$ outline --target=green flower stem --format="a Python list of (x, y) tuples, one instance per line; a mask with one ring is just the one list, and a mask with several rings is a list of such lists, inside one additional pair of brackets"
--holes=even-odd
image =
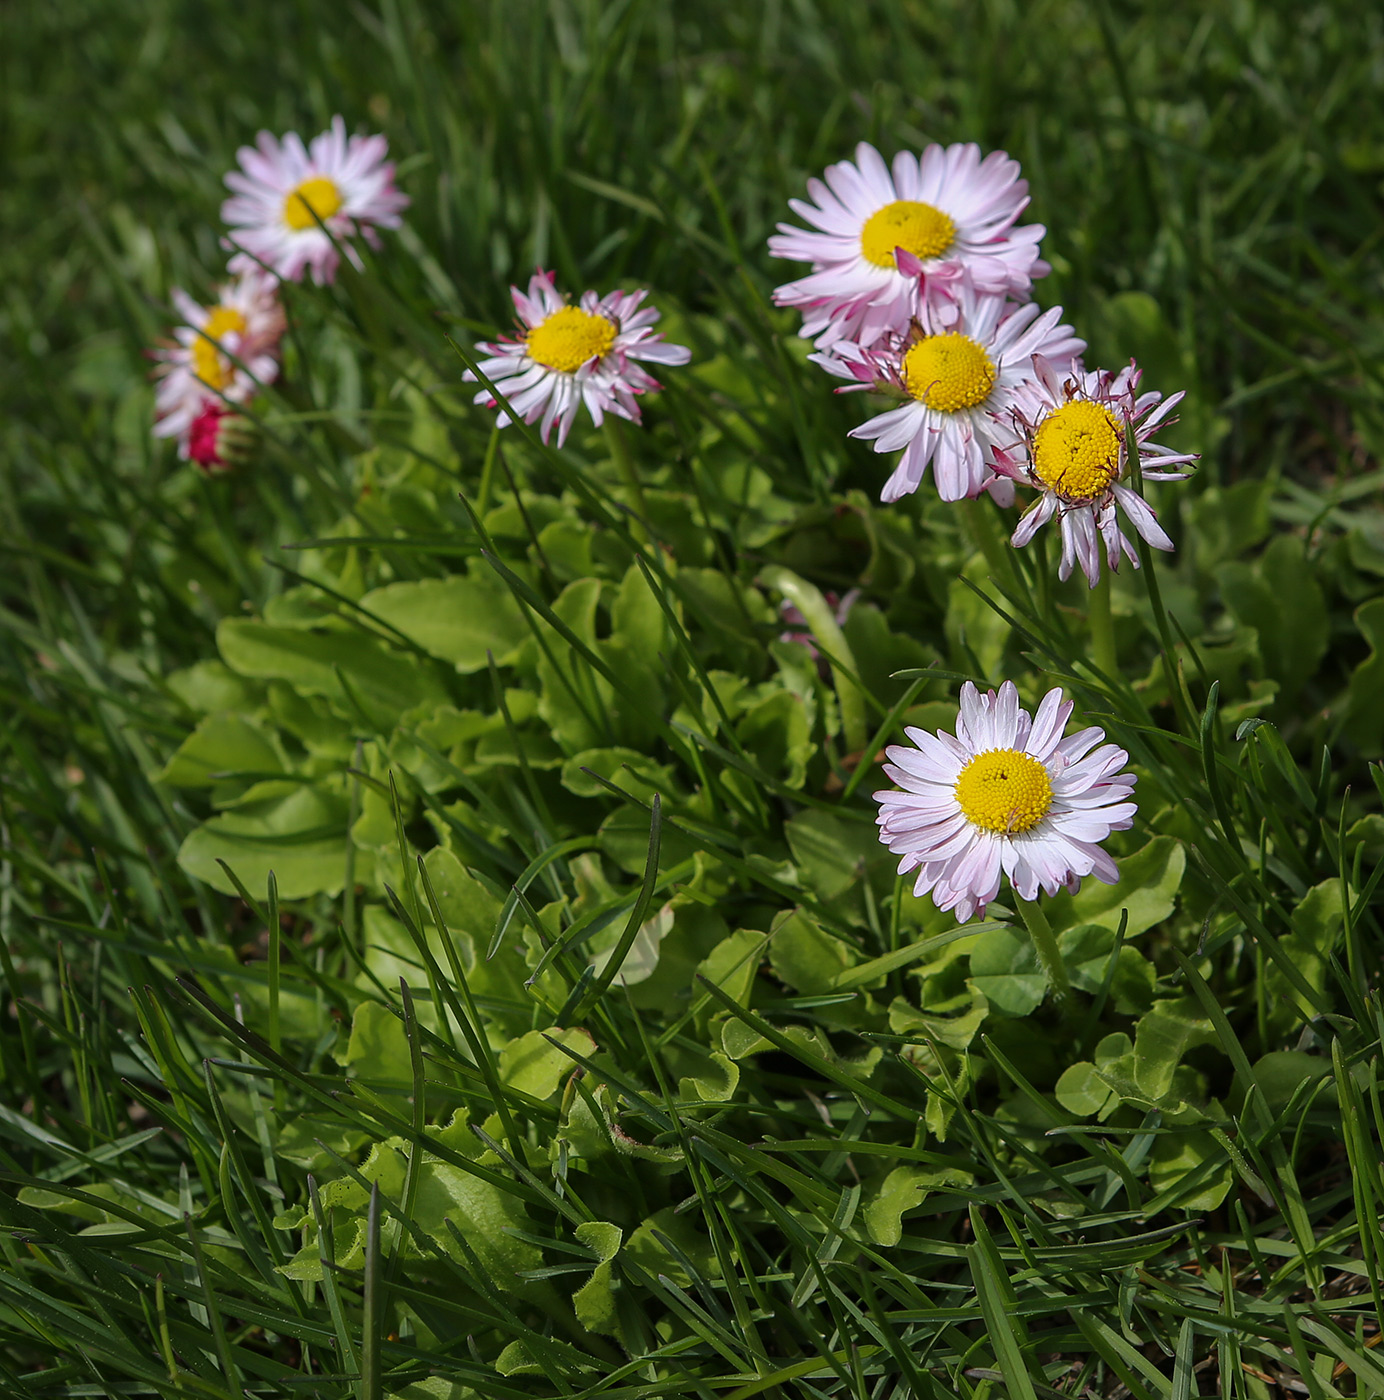
[(1013, 584), (1015, 580), (1014, 566), (1006, 544), (997, 530), (992, 507), (980, 499), (966, 499), (962, 504), (968, 527), (973, 541), (986, 560), (992, 578)]
[(792, 572), (779, 566), (772, 566), (762, 572), (760, 577), (764, 585), (778, 592), (802, 613), (808, 628), (830, 663), (841, 714), (844, 744), (847, 754), (860, 754), (868, 741), (865, 696), (855, 678), (859, 672), (854, 656), (829, 604), (817, 588)]
[(646, 522), (650, 519), (637, 468), (630, 453), (621, 422), (614, 414), (606, 414), (603, 424), (603, 431), (612, 458), (619, 468), (628, 488), (627, 503), (636, 519), (631, 523), (631, 531), (637, 541), (647, 538)]
[(1088, 592), (1088, 618), (1092, 662), (1105, 676), (1114, 678), (1119, 676), (1111, 604), (1111, 575), (1108, 568), (1103, 568), (1099, 580)]
[(1037, 900), (1029, 901), (1018, 898), (1016, 893), (1016, 900), (1021, 915), (1032, 939), (1041, 965), (1046, 975), (1055, 1000), (1064, 1009), (1069, 1002), (1071, 987), (1055, 936)]

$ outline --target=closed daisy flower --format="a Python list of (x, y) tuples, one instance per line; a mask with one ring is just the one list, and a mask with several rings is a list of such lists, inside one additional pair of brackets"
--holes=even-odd
[(215, 401), (208, 401), (191, 423), (185, 438), (185, 450), (182, 455), (209, 476), (227, 473), (244, 463), (248, 456), (251, 442), (250, 424), (244, 416)]
[(290, 132), (281, 141), (266, 130), (259, 133), (255, 147), (241, 147), (236, 156), (242, 170), (229, 172), (224, 179), (234, 195), (223, 203), (221, 214), (232, 231), (225, 245), (242, 251), (231, 265), (263, 264), (284, 280), (300, 281), (307, 269), (318, 284), (332, 282), (340, 260), (338, 244), (357, 267), (362, 265), (350, 242), (358, 235), (378, 247), (377, 228), (397, 228), (409, 199), (394, 188), (394, 165), (386, 160), (387, 144), (383, 135), (347, 137), (342, 117), (336, 116), (329, 129), (305, 147), (298, 134)]
[[(487, 357), (478, 367), (508, 402), (497, 421), (503, 428), (516, 417), (527, 423), (541, 422), (540, 432), (545, 444), (556, 423), (558, 446), (564, 443), (582, 403), (598, 427), (607, 413), (638, 423), (641, 419), (637, 396), (662, 387), (637, 361), (679, 366), (691, 360), (690, 349), (665, 342), (652, 328), (661, 313), (642, 304), (648, 291), (613, 292), (602, 298), (587, 290), (575, 306), (554, 289), (555, 274), (540, 271), (531, 278), (527, 292), (510, 288), (522, 333), (516, 338), (477, 345)], [(497, 406), (488, 388), (476, 394), (475, 403)], [(476, 376), (468, 369), (462, 379), (476, 383)]]
[(277, 378), (279, 345), (286, 321), (277, 294), (277, 279), (253, 266), (219, 289), (217, 302), (209, 307), (201, 306), (179, 289), (172, 291), (172, 300), (184, 323), (174, 331), (174, 343), (153, 353), (158, 361), (155, 436), (179, 438), (180, 457), (188, 458), (188, 432), (194, 420), (211, 404), (242, 403), (252, 397), (258, 387)]
[(942, 500), (971, 498), (988, 488), (1003, 505), (1013, 503), (1013, 482), (994, 471), (994, 448), (1013, 443), (1012, 413), (1035, 383), (1034, 354), (1071, 357), (1085, 346), (1061, 320), (1061, 307), (1042, 312), (1034, 302), (1021, 305), (978, 292), (967, 278), (946, 289), (923, 298), (917, 318), (907, 336), (871, 350), (846, 341), (810, 358), (830, 372), (856, 382), (850, 387), (892, 389), (906, 401), (854, 429), (850, 436), (872, 441), (875, 453), (902, 451), (898, 464), (881, 491), (886, 503), (917, 491), (930, 464)]
[(790, 207), (816, 231), (783, 224), (768, 243), (773, 256), (812, 263), (811, 274), (775, 289), (774, 302), (803, 310), (802, 336), (818, 338), (821, 349), (843, 339), (868, 347), (887, 334), (906, 331), (925, 283), (950, 280), (966, 271), (979, 291), (1027, 297), (1033, 280), (1050, 270), (1037, 256), (1042, 225), (1014, 226), (1029, 201), (1018, 163), (999, 151), (982, 158), (975, 144), (931, 145), (920, 156), (901, 151), (889, 167), (872, 145), (859, 144), (855, 162), (842, 161), (826, 169), (824, 181), (808, 180), (809, 201), (790, 200)]
[(1011, 682), (983, 695), (968, 681), (962, 688), (955, 735), (907, 728), (911, 746), (889, 746), (885, 771), (903, 790), (878, 792), (880, 838), (891, 852), (901, 855), (899, 875), (917, 870), (914, 895), (930, 894), (939, 910), (952, 910), (964, 924), (997, 897), (1003, 872), (1021, 900), (1034, 901), (1040, 889), (1053, 896), (1063, 887), (1074, 893), (1087, 874), (1109, 884), (1119, 879), (1114, 861), (1099, 845), (1111, 832), (1130, 828), (1137, 806), (1131, 799), (1136, 777), (1122, 770), (1129, 755), (1115, 744), (1100, 744), (1105, 732), (1094, 726), (1065, 738), (1062, 733), (1074, 707), (1059, 688), (1048, 691), (1031, 720)]
[(1197, 455), (1174, 453), (1150, 440), (1156, 430), (1177, 421), (1168, 414), (1184, 396), (1181, 391), (1165, 399), (1156, 391), (1137, 393), (1141, 373), (1133, 363), (1116, 375), (1104, 370), (1086, 371), (1074, 360), (1064, 375), (1042, 354), (1035, 356), (1033, 390), (1027, 403), (1016, 408), (1013, 419), (1023, 441), (996, 454), (996, 468), (1011, 478), (1044, 493), (1025, 514), (1011, 540), (1016, 547), (1027, 544), (1042, 525), (1057, 517), (1063, 545), (1058, 577), (1066, 579), (1078, 563), (1093, 588), (1100, 578), (1102, 545), (1112, 571), (1126, 555), (1137, 569), (1139, 562), (1135, 548), (1120, 527), (1120, 512), (1150, 546), (1169, 551), (1174, 546), (1141, 496), (1124, 482), (1129, 468), (1126, 429), (1132, 425), (1138, 445), (1141, 477), (1149, 481), (1183, 480), (1189, 473), (1157, 469), (1194, 463)]

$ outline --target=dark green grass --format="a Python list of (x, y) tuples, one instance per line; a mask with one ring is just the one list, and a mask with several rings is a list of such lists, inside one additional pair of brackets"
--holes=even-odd
[[(0, 943), (4, 950), (0, 1388), (7, 1395), (465, 1395), (928, 1396), (1378, 1395), (1381, 1157), (1377, 760), (1384, 739), (1381, 509), (1380, 19), (1355, 7), (817, 4), (153, 4), (139, 9), (72, 1), (5, 17), (0, 194), (3, 784)], [(255, 613), (303, 574), (337, 580), (344, 551), (286, 548), (345, 530), (377, 541), (359, 550), (368, 583), (443, 577), (483, 544), (457, 494), (506, 501), (505, 471), (615, 541), (595, 571), (615, 584), (635, 552), (600, 440), (579, 431), (564, 468), (513, 433), (483, 488), (490, 424), (454, 393), (461, 346), (508, 323), (507, 285), (541, 263), (568, 286), (648, 284), (711, 371), (671, 386), (633, 450), (647, 478), (669, 493), (705, 491), (707, 566), (750, 582), (771, 561), (839, 590), (859, 582), (892, 626), (954, 671), (1062, 676), (1136, 754), (1148, 826), (1189, 853), (1181, 908), (1142, 937), (1166, 995), (1189, 997), (1212, 1030), (1185, 1060), (1225, 1109), (1198, 1176), (1160, 1191), (1147, 1163), (1182, 1123), (1158, 1106), (1091, 1122), (1057, 1107), (1051, 1086), (1107, 1033), (1134, 1029), (1090, 995), (1077, 1031), (1051, 1013), (986, 1022), (963, 1082), (934, 1042), (926, 1076), (896, 1034), (852, 1023), (840, 1003), (765, 972), (739, 1011), (706, 989), (697, 1013), (765, 1031), (775, 1049), (747, 1063), (737, 1098), (708, 1112), (677, 1081), (701, 1031), (579, 983), (576, 941), (554, 960), (603, 1055), (559, 1102), (498, 1088), (484, 1051), (431, 1030), (414, 1005), (447, 1000), (457, 1028), (514, 1016), (502, 999), (466, 1007), (454, 969), (415, 955), (407, 992), (359, 978), (356, 900), (224, 896), (182, 872), (178, 848), (210, 811), (205, 796), (154, 779), (196, 720), (165, 677), (215, 653), (217, 622)], [(1159, 579), (1211, 675), (1182, 647), (1191, 714), (1166, 703), (1157, 630), (1137, 580), (1115, 591), (1127, 685), (1106, 686), (1083, 667), (1080, 593), (1044, 615), (1033, 559), (1008, 584), (1021, 629), (986, 651), (990, 613), (950, 583), (970, 547), (955, 518), (923, 500), (861, 517), (890, 547), (863, 548), (848, 493), (877, 496), (881, 463), (843, 437), (859, 406), (834, 400), (767, 299), (778, 279), (763, 242), (806, 178), (865, 138), (886, 149), (966, 138), (1022, 159), (1055, 272), (1037, 294), (1064, 307), (1105, 364), (1137, 354), (1158, 388), (1190, 390), (1177, 441), (1205, 454), (1199, 479), (1165, 509), (1184, 546)], [(166, 329), (169, 286), (206, 294), (219, 272), (220, 175), (258, 128), (316, 131), (336, 112), (387, 134), (411, 198), (410, 232), (336, 290), (289, 289), (295, 337), (253, 474), (205, 484), (149, 439), (145, 349)], [(947, 928), (903, 909), (890, 882), (859, 920), (781, 878), (786, 817), (828, 807), (861, 831), (871, 809), (830, 740), (804, 788), (787, 791), (762, 754), (660, 734), (648, 749), (720, 794), (736, 870), (724, 907), (731, 927), (758, 928), (799, 900), (847, 931), (861, 960)], [(349, 1210), (334, 1204), (389, 1136), (521, 1201), (537, 1262), (522, 1306), (418, 1202), (423, 1164)], [(548, 772), (517, 765), (465, 833), (469, 863), (503, 893), (545, 849), (630, 805), (583, 808)], [(618, 1262), (627, 1349), (582, 1328), (566, 1302), (599, 1262), (583, 1226), (676, 1206), (700, 1246), (663, 1272), (628, 1254)], [(621, 1130), (683, 1160), (675, 1171), (642, 1157), (564, 1178), (547, 1156), (559, 1117), (597, 1079), (622, 1103)], [(874, 1243), (859, 1222), (879, 1165), (912, 1161), (940, 1173), (892, 1246)], [(393, 1007), (404, 1057), (374, 1090), (336, 1061), (362, 1003)], [(410, 860), (439, 838), (398, 808), (398, 925), (444, 923)], [(331, 1240), (319, 1282), (277, 1272), (307, 1236), (273, 1228), (277, 1214), (362, 1229), (359, 1258)], [(687, 652), (765, 680), (771, 625), (730, 643), (688, 610)], [(518, 533), (495, 548), (544, 607), (570, 567)], [(360, 494), (404, 461), (437, 510), (402, 524)], [(782, 528), (770, 529), (724, 487), (728, 451), (766, 472)], [(1338, 875), (1350, 896), (1318, 944), (1298, 944), (1305, 892)], [(619, 913), (641, 906), (650, 811), (633, 813), (636, 858), (612, 876)], [(514, 916), (515, 931), (580, 884), (565, 850)], [(1326, 1075), (1270, 1084), (1262, 1055), (1307, 1053)], [(356, 797), (394, 820), (387, 781), (357, 761)], [(456, 703), (494, 707), (488, 676), (446, 679)], [(458, 1107), (501, 1149), (437, 1136)], [(951, 1109), (947, 1136), (915, 1134), (929, 1094)], [(1290, 971), (1299, 957), (1322, 1001), (1295, 1005)], [(1186, 1204), (1219, 1171), (1232, 1187), (1213, 1209)], [(664, 855), (693, 827), (669, 796)], [(838, 1061), (785, 1034), (820, 1027)], [(853, 1061), (873, 1046), (888, 1058), (876, 1078)], [(919, 995), (901, 967), (882, 998)]]

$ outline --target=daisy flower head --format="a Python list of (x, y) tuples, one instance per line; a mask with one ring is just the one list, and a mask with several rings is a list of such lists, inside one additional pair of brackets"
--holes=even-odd
[(1116, 570), (1123, 554), (1138, 568), (1137, 552), (1121, 528), (1120, 512), (1150, 546), (1167, 551), (1174, 547), (1149, 506), (1125, 480), (1129, 468), (1127, 430), (1132, 426), (1138, 447), (1140, 476), (1147, 481), (1184, 480), (1188, 472), (1159, 470), (1194, 463), (1197, 454), (1177, 454), (1150, 440), (1155, 431), (1176, 421), (1168, 415), (1185, 394), (1181, 391), (1165, 399), (1156, 390), (1138, 394), (1141, 373), (1133, 362), (1117, 374), (1104, 370), (1085, 370), (1073, 360), (1064, 374), (1043, 354), (1034, 355), (1035, 376), (1028, 400), (1014, 409), (1013, 421), (1022, 441), (996, 453), (997, 469), (1013, 480), (1042, 491), (1011, 537), (1015, 547), (1027, 544), (1042, 525), (1058, 517), (1063, 550), (1058, 576), (1065, 580), (1078, 563), (1093, 588), (1100, 577), (1102, 544), (1109, 567)]
[[(661, 315), (656, 309), (642, 306), (648, 290), (608, 293), (604, 298), (588, 290), (575, 305), (555, 289), (555, 273), (539, 270), (530, 280), (527, 292), (511, 287), (521, 334), (477, 347), (486, 357), (478, 367), (507, 401), (497, 420), (502, 428), (517, 418), (531, 424), (541, 420), (541, 437), (546, 444), (556, 423), (558, 447), (562, 446), (583, 403), (598, 427), (608, 413), (639, 424), (641, 417), (637, 396), (662, 387), (638, 362), (680, 366), (691, 360), (690, 349), (668, 343), (652, 327)], [(474, 403), (495, 407), (500, 406), (487, 388), (474, 396)], [(478, 382), (469, 368), (462, 377), (467, 382)]]
[(854, 381), (849, 387), (891, 390), (905, 401), (852, 430), (850, 436), (871, 441), (875, 453), (903, 452), (880, 498), (889, 503), (917, 490), (930, 464), (941, 499), (952, 501), (975, 496), (987, 488), (1004, 506), (1013, 502), (1013, 481), (994, 471), (994, 449), (1012, 441), (1011, 416), (1034, 380), (1033, 354), (1071, 357), (1085, 346), (1061, 320), (1061, 307), (1042, 312), (1034, 302), (1021, 304), (980, 292), (967, 277), (924, 297), (909, 332), (873, 348), (845, 341), (809, 357), (833, 374)]
[(179, 288), (170, 294), (183, 323), (175, 330), (173, 342), (154, 352), (157, 379), (154, 436), (179, 438), (180, 457), (188, 458), (188, 433), (194, 420), (211, 404), (245, 403), (262, 384), (272, 383), (279, 369), (279, 342), (286, 325), (277, 293), (277, 279), (257, 267), (250, 267), (220, 288), (214, 305), (201, 306)]
[(1064, 738), (1063, 731), (1074, 707), (1058, 687), (1047, 693), (1032, 718), (1021, 706), (1012, 681), (982, 695), (969, 681), (962, 688), (955, 735), (907, 727), (911, 745), (889, 746), (885, 771), (903, 790), (878, 791), (880, 840), (901, 859), (898, 873), (917, 871), (914, 895), (931, 894), (935, 905), (965, 923), (997, 897), (1003, 872), (1020, 899), (1034, 901), (1040, 888), (1051, 896), (1064, 888), (1074, 893), (1088, 874), (1108, 884), (1119, 879), (1114, 861), (1099, 845), (1111, 832), (1130, 828), (1137, 806), (1131, 799), (1136, 776), (1123, 770), (1129, 755), (1115, 744), (1103, 744), (1104, 731), (1094, 726)]
[(901, 151), (889, 167), (875, 148), (861, 142), (854, 161), (840, 161), (807, 183), (810, 201), (790, 200), (790, 207), (816, 231), (783, 224), (768, 242), (772, 256), (812, 263), (809, 275), (775, 289), (775, 304), (801, 308), (805, 319), (801, 334), (825, 348), (843, 338), (868, 347), (887, 334), (905, 331), (927, 284), (950, 281), (965, 271), (981, 292), (1027, 298), (1032, 280), (1050, 269), (1037, 257), (1042, 225), (1014, 226), (1028, 202), (1027, 182), (1019, 177), (1019, 164), (1000, 151), (983, 158), (977, 144), (931, 145), (920, 156)]
[(243, 464), (248, 455), (251, 433), (249, 421), (241, 414), (218, 402), (208, 400), (192, 422), (186, 435), (184, 456), (208, 475), (224, 474)]
[(261, 130), (254, 147), (241, 147), (236, 156), (241, 168), (224, 176), (233, 196), (223, 203), (221, 214), (231, 231), (225, 245), (239, 250), (232, 267), (261, 264), (285, 280), (299, 281), (308, 269), (317, 284), (333, 281), (343, 247), (355, 266), (362, 265), (350, 242), (359, 234), (373, 247), (379, 244), (377, 228), (397, 228), (409, 199), (394, 188), (394, 165), (386, 160), (387, 142), (382, 135), (347, 137), (343, 120), (338, 114), (329, 128), (306, 145), (294, 131), (280, 139)]

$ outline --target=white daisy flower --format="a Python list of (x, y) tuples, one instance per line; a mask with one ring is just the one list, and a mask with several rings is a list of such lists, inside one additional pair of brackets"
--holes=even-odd
[(1137, 551), (1120, 528), (1120, 511), (1150, 546), (1166, 551), (1174, 548), (1150, 507), (1124, 480), (1128, 468), (1126, 427), (1133, 424), (1139, 448), (1140, 474), (1145, 481), (1186, 480), (1187, 472), (1156, 469), (1196, 462), (1196, 454), (1177, 454), (1149, 440), (1156, 430), (1177, 421), (1168, 414), (1185, 395), (1181, 391), (1164, 400), (1158, 391), (1137, 394), (1141, 373), (1133, 363), (1116, 375), (1104, 370), (1086, 371), (1074, 360), (1064, 376), (1044, 354), (1034, 355), (1035, 381), (1028, 402), (1015, 408), (1014, 425), (1024, 435), (1021, 443), (995, 452), (996, 470), (1043, 493), (1022, 518), (1011, 539), (1015, 546), (1027, 545), (1041, 525), (1058, 516), (1063, 550), (1058, 576), (1065, 580), (1078, 562), (1093, 588), (1100, 577), (1102, 541), (1110, 569), (1117, 569), (1123, 553), (1138, 568)]
[(1121, 771), (1129, 756), (1115, 744), (1101, 744), (1105, 732), (1093, 726), (1063, 739), (1062, 734), (1074, 707), (1059, 688), (1047, 693), (1031, 721), (1010, 681), (982, 696), (969, 681), (962, 687), (956, 735), (906, 728), (912, 746), (889, 746), (885, 771), (904, 791), (878, 791), (880, 840), (901, 857), (899, 875), (918, 870), (913, 892), (919, 897), (930, 892), (938, 909), (952, 910), (963, 924), (998, 896), (1002, 871), (1022, 900), (1035, 901), (1040, 888), (1051, 896), (1064, 887), (1074, 893), (1085, 875), (1115, 884), (1119, 874), (1112, 858), (1098, 845), (1113, 831), (1129, 829), (1138, 806), (1131, 799), (1136, 776)]
[(810, 358), (836, 376), (854, 380), (853, 388), (890, 388), (906, 396), (907, 401), (852, 430), (850, 436), (872, 441), (875, 453), (904, 451), (880, 498), (888, 503), (917, 490), (930, 463), (940, 497), (948, 501), (974, 497), (987, 488), (1004, 506), (1013, 503), (1013, 482), (994, 473), (994, 448), (1012, 443), (1011, 415), (1034, 385), (1033, 355), (1072, 356), (1085, 346), (1061, 320), (1061, 307), (1044, 312), (1033, 302), (1021, 305), (978, 292), (966, 277), (942, 292), (934, 291), (921, 301), (918, 316), (907, 336), (870, 349), (846, 341)]
[[(556, 422), (560, 447), (564, 442), (583, 402), (598, 427), (607, 413), (638, 423), (642, 420), (636, 396), (662, 387), (636, 360), (675, 366), (686, 364), (692, 356), (688, 348), (667, 343), (651, 328), (661, 314), (652, 308), (639, 309), (648, 291), (613, 292), (600, 299), (594, 291), (585, 292), (574, 306), (554, 288), (555, 274), (540, 271), (531, 278), (527, 292), (510, 288), (522, 330), (520, 337), (476, 346), (487, 356), (478, 367), (508, 402), (497, 421), (502, 428), (516, 417), (529, 424), (541, 420), (541, 435), (545, 444)], [(496, 408), (497, 404), (487, 388), (476, 394), (473, 402)], [(478, 382), (470, 369), (462, 377), (467, 382)]]
[(930, 145), (920, 157), (905, 151), (895, 156), (891, 169), (871, 145), (860, 143), (854, 162), (842, 161), (827, 168), (824, 181), (808, 180), (809, 201), (790, 200), (791, 208), (818, 232), (783, 223), (769, 241), (771, 255), (813, 264), (811, 274), (774, 290), (775, 304), (801, 308), (805, 319), (801, 332), (824, 348), (843, 338), (868, 347), (887, 334), (905, 332), (928, 282), (947, 282), (965, 271), (981, 292), (1027, 298), (1032, 280), (1050, 271), (1038, 257), (1038, 244), (1045, 231), (1041, 225), (1014, 226), (1028, 202), (1027, 182), (1019, 178), (1019, 163), (996, 151), (982, 159), (976, 144)]
[(360, 234), (373, 248), (379, 244), (376, 228), (397, 228), (409, 199), (394, 188), (394, 165), (386, 160), (387, 142), (382, 135), (347, 137), (342, 117), (336, 115), (329, 130), (313, 139), (307, 148), (293, 131), (280, 140), (265, 130), (258, 134), (256, 147), (241, 147), (236, 154), (241, 170), (228, 173), (224, 182), (235, 193), (223, 203), (221, 215), (232, 230), (224, 245), (241, 250), (232, 261), (232, 268), (261, 263), (286, 280), (300, 281), (307, 268), (318, 284), (332, 282), (339, 264), (339, 247), (343, 247), (355, 266), (362, 266), (349, 240)]
[(178, 288), (170, 296), (184, 323), (175, 330), (173, 343), (152, 353), (161, 362), (157, 369), (155, 437), (178, 437), (181, 457), (188, 458), (187, 434), (194, 419), (210, 404), (244, 403), (262, 386), (275, 380), (279, 369), (278, 347), (286, 323), (277, 293), (278, 279), (253, 266), (219, 288), (217, 303), (204, 308)]

